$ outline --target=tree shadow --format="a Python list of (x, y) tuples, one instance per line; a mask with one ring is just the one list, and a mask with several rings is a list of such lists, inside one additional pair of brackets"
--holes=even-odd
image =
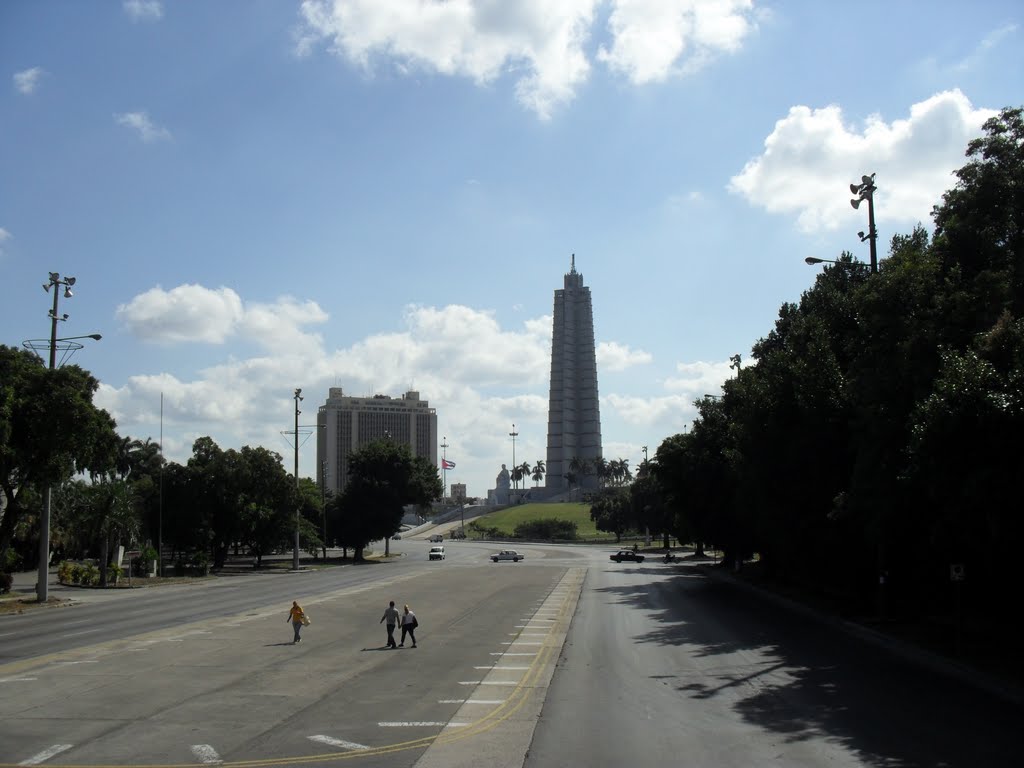
[(729, 707), (748, 723), (782, 736), (787, 743), (826, 739), (854, 753), (865, 765), (899, 768), (938, 766), (949, 768), (1016, 764), (1019, 759), (1018, 729), (1022, 710), (984, 691), (916, 664), (845, 632), (839, 624), (794, 611), (728, 583), (712, 580), (696, 567), (656, 568), (640, 565), (629, 572), (650, 576), (646, 583), (599, 588), (609, 601), (645, 611), (637, 625), (652, 628), (633, 637), (634, 642), (683, 647), (691, 658), (715, 663), (697, 663), (673, 676), (651, 676), (689, 698)]

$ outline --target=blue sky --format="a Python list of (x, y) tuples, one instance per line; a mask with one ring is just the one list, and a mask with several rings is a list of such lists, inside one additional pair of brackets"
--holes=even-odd
[[(48, 337), (50, 297), (40, 289), (50, 271), (77, 277), (73, 299), (61, 299), (61, 336), (103, 333), (73, 358), (103, 382), (96, 401), (116, 418), (121, 435), (159, 439), (161, 393), (165, 455), (184, 462), (196, 437), (210, 434), (224, 449), (263, 444), (292, 461), (293, 390), (304, 389), (302, 424), (312, 423), (331, 385), (355, 395), (417, 391), (433, 405), (455, 469), (446, 478), (482, 496), (512, 455), (511, 426), (517, 424), (516, 461), (544, 458), (552, 302), (573, 254), (594, 299), (605, 457), (638, 461), (694, 418), (693, 399), (718, 391), (735, 353), (748, 365), (751, 345), (770, 331), (781, 303), (797, 300), (816, 278), (805, 256), (836, 257), (845, 249), (867, 260), (866, 213), (850, 207), (848, 183), (875, 171), (880, 256), (893, 235), (924, 225), (986, 117), (1024, 101), (1024, 6), (1015, 2), (748, 2), (741, 0), (405, 1), (401, 0), (7, 1), (0, 10), (0, 344)], [(315, 446), (311, 439), (300, 448), (300, 473), (314, 476)]]

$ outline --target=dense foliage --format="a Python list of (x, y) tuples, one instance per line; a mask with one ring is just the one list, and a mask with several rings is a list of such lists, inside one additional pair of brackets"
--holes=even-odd
[[(984, 125), (985, 135), (971, 143), (954, 187), (934, 209), (935, 236), (920, 228), (892, 239), (889, 255), (875, 275), (846, 253), (838, 265), (824, 269), (798, 303), (784, 305), (771, 332), (753, 347), (756, 364), (744, 367), (724, 385), (721, 398), (704, 397), (693, 430), (664, 440), (652, 464), (677, 530), (722, 549), (733, 564), (758, 552), (765, 567), (779, 578), (829, 592), (860, 608), (918, 610), (941, 616), (952, 611), (954, 591), (961, 589), (976, 621), (1005, 621), (1005, 604), (1017, 602), (1022, 580), (1014, 556), (1024, 530), (1019, 498), (1024, 459), (1020, 444), (1024, 420), (1024, 126), (1021, 109), (1007, 109)], [(952, 565), (962, 565), (965, 581), (951, 581)]]

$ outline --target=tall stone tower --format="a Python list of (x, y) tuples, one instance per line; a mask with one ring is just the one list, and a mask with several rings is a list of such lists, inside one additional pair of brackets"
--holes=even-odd
[(593, 314), (590, 289), (583, 284), (583, 276), (576, 271), (573, 254), (570, 272), (564, 275), (564, 289), (554, 291), (554, 303), (545, 488), (548, 496), (571, 489), (566, 476), (574, 459), (586, 462), (591, 466), (590, 473), (578, 474), (576, 486), (582, 488), (597, 488), (597, 479), (593, 472), (593, 460), (602, 454), (602, 443), (599, 407)]

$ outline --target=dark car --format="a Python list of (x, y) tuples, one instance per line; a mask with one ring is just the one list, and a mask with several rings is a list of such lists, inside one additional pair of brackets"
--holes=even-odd
[(639, 563), (644, 561), (644, 555), (639, 554), (630, 550), (621, 550), (610, 556), (611, 560), (616, 562), (631, 561)]

